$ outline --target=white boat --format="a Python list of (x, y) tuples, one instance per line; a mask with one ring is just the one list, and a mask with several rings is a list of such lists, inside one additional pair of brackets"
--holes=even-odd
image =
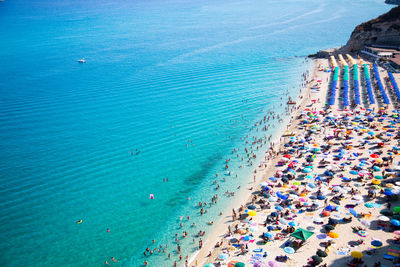
[(86, 61), (83, 57), (82, 59), (79, 59), (78, 62), (81, 63), (86, 63)]

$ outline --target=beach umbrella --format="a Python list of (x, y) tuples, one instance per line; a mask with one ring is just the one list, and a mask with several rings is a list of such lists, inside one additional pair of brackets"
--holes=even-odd
[(323, 223), (323, 219), (321, 218), (317, 218), (319, 217), (315, 218), (314, 219), (313, 221), (318, 224), (321, 223)]
[(373, 166), (373, 170), (376, 171), (381, 171), (381, 169), (377, 166)]
[(250, 210), (255, 210), (256, 208), (257, 207), (253, 205), (249, 205), (248, 208)]
[(325, 207), (326, 210), (331, 211), (336, 210), (336, 207), (331, 205), (327, 205), (329, 206)]
[(312, 169), (310, 168), (306, 168), (302, 170), (304, 171), (302, 172), (308, 173), (312, 172)]
[(305, 241), (309, 238), (315, 233), (301, 228), (299, 228), (289, 236)]
[(268, 200), (272, 202), (276, 202), (278, 199), (278, 198), (274, 196), (270, 196), (269, 198), (268, 196)]
[(372, 223), (368, 220), (362, 220), (361, 223), (362, 224), (366, 226), (370, 226), (371, 224)]
[(390, 191), (384, 191), (384, 194), (388, 196), (393, 196), (394, 194)]
[(316, 254), (320, 257), (327, 257), (328, 254), (324, 251), (322, 250), (318, 250)]
[(382, 215), (383, 216), (379, 216), (378, 219), (381, 221), (386, 222), (390, 221), (390, 218), (387, 217)]
[(358, 175), (358, 172), (354, 170), (352, 170), (348, 173), (355, 175)]
[(211, 263), (207, 263), (207, 264), (203, 266), (205, 267), (215, 267), (215, 265)]
[(248, 211), (248, 215), (252, 216), (256, 216), (258, 214), (256, 212), (251, 210), (252, 211)]
[(279, 262), (275, 261), (269, 261), (268, 263), (269, 267), (281, 267), (281, 264)]
[(334, 232), (330, 232), (328, 235), (329, 237), (334, 238), (338, 238), (339, 236), (339, 234)]
[(400, 207), (398, 206), (397, 206), (392, 209), (396, 212), (400, 212)]
[(315, 255), (311, 257), (314, 262), (318, 263), (318, 264), (322, 262), (324, 260), (322, 258), (316, 255)]
[(375, 154), (371, 154), (370, 157), (375, 158), (379, 158), (379, 155), (374, 153)]
[(283, 207), (279, 206), (275, 206), (275, 209), (279, 211), (282, 211), (283, 209)]
[(294, 226), (292, 227), (298, 226), (298, 223), (294, 221), (292, 221), (287, 224), (290, 226)]
[(286, 247), (283, 249), (287, 254), (291, 254), (295, 253), (295, 251), (292, 247)]
[(331, 231), (335, 229), (335, 227), (331, 225), (327, 224), (329, 225), (324, 225), (324, 229), (327, 231)]
[(276, 212), (272, 212), (270, 215), (273, 217), (278, 217), (279, 214)]
[(394, 231), (393, 234), (398, 235), (400, 235), (400, 231), (398, 230), (396, 231)]
[(319, 239), (323, 239), (327, 238), (327, 235), (325, 234), (321, 234), (317, 235), (318, 240)]
[(353, 251), (352, 250), (351, 255), (353, 258), (361, 259), (363, 256), (363, 254), (361, 252), (357, 251)]
[(394, 185), (391, 183), (387, 183), (386, 186), (388, 188), (394, 188)]
[(361, 230), (360, 231), (359, 230), (357, 234), (362, 237), (365, 237), (369, 234), (365, 231)]
[(376, 247), (380, 247), (384, 244), (380, 241), (378, 240), (373, 240), (371, 243), (372, 246)]
[(374, 206), (374, 204), (369, 202), (367, 203), (364, 204), (364, 205), (369, 208), (373, 208)]
[(383, 176), (379, 175), (376, 175), (374, 178), (379, 180), (384, 179)]
[(269, 232), (265, 232), (267, 233), (264, 233), (264, 235), (266, 238), (270, 238), (274, 237), (274, 233)]
[(373, 202), (374, 208), (381, 208), (382, 206), (382, 204), (374, 203)]
[(391, 219), (393, 220), (390, 220), (390, 223), (395, 226), (400, 226), (400, 221), (395, 219)]
[(245, 264), (242, 262), (239, 262), (235, 263), (234, 267), (245, 267)]
[(229, 257), (229, 255), (225, 253), (221, 253), (223, 254), (219, 254), (218, 258), (222, 260), (227, 260)]
[(324, 215), (326, 217), (331, 215), (329, 211), (325, 210), (321, 213), (323, 217)]
[(287, 224), (287, 220), (283, 218), (282, 218), (278, 221), (282, 224)]
[(378, 180), (374, 179), (373, 178), (372, 183), (376, 185), (380, 185), (382, 183)]
[(353, 216), (357, 217), (358, 215), (356, 211), (354, 209), (350, 208), (349, 211)]
[(254, 226), (252, 227), (251, 227), (248, 229), (252, 232), (257, 232), (258, 230), (258, 228)]

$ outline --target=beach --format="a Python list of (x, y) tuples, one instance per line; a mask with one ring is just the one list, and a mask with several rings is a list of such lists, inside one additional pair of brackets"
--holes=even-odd
[[(312, 77), (301, 96), (301, 101), (292, 113), (285, 137), (281, 137), (275, 145), (276, 154), (266, 163), (267, 167), (258, 169), (256, 179), (249, 179), (247, 188), (243, 189), (221, 219), (217, 221), (203, 247), (190, 258), (189, 266), (204, 266), (206, 262), (231, 266), (235, 266), (235, 262), (241, 262), (248, 266), (265, 266), (305, 266), (313, 262), (311, 258), (320, 250), (327, 254), (322, 259), (322, 264), (329, 266), (342, 266), (353, 260), (351, 252), (363, 252), (362, 261), (370, 267), (383, 260), (383, 255), (388, 253), (389, 241), (394, 238), (393, 229), (391, 223), (379, 221), (380, 212), (387, 208), (387, 200), (393, 208), (398, 205), (397, 198), (389, 198), (398, 193), (398, 187), (391, 179), (398, 176), (386, 170), (392, 170), (399, 162), (393, 149), (398, 142), (387, 133), (387, 126), (381, 121), (375, 125), (361, 126), (363, 116), (390, 116), (398, 112), (391, 113), (399, 100), (388, 82), (386, 70), (378, 68), (385, 83), (392, 105), (386, 105), (380, 93), (378, 86), (374, 86), (375, 103), (371, 104), (364, 79), (361, 87), (362, 105), (343, 107), (343, 87), (338, 87), (336, 94), (335, 104), (326, 109), (326, 104), (332, 97), (332, 72), (326, 71), (338, 63), (325, 59), (315, 59)], [(281, 231), (288, 227), (308, 231), (312, 234), (293, 252), (288, 253), (283, 250), (293, 241), (288, 234)], [(290, 151), (288, 147), (299, 144), (298, 139), (310, 136), (305, 143), (311, 147), (310, 153), (307, 157), (295, 150)], [(324, 227), (332, 219), (336, 220), (331, 238)], [(341, 77), (337, 84), (353, 83), (356, 76), (349, 80), (348, 73)], [(379, 186), (378, 199), (368, 197), (374, 185)], [(348, 59), (349, 62), (368, 66), (372, 70), (371, 62)], [(317, 115), (313, 124), (304, 122), (310, 112)], [(232, 208), (241, 214), (241, 219), (232, 219)], [(365, 237), (352, 230), (357, 227), (365, 231)], [(275, 261), (280, 256), (289, 256), (284, 262), (279, 263)], [(338, 61), (345, 70), (346, 60), (340, 57)], [(287, 175), (289, 170), (291, 180), (279, 180)], [(356, 100), (352, 96), (354, 88), (350, 85), (350, 99)], [(267, 230), (267, 227), (280, 227), (280, 230)], [(283, 196), (288, 196), (292, 203), (286, 203)], [(378, 247), (370, 245), (374, 240), (376, 244), (383, 243)], [(270, 215), (278, 211), (278, 218)], [(363, 171), (365, 164), (371, 168)], [(371, 158), (376, 150), (379, 155)], [(380, 136), (384, 134), (388, 134), (387, 139)], [(333, 156), (339, 152), (341, 158)], [(360, 166), (355, 163), (363, 159)], [(382, 225), (388, 227), (382, 232)], [(353, 123), (347, 125), (347, 119)], [(330, 243), (325, 247), (320, 244)], [(308, 165), (311, 171), (305, 170)], [(363, 205), (367, 202), (373, 204)]]
[[(300, 132), (295, 124), (289, 122), (295, 108), (302, 103), (299, 95), (326, 96), (325, 80), (320, 83), (320, 91), (304, 86), (312, 74), (310, 55), (320, 49), (344, 45), (356, 25), (387, 12), (392, 8), (379, 1), (261, 1), (68, 1), (58, 2), (47, 0), (37, 2), (19, 0), (0, 2), (2, 11), (0, 81), (1, 96), (0, 115), (1, 156), (0, 201), (1, 263), (5, 266), (119, 266), (142, 267), (147, 260), (148, 266), (167, 267), (183, 265), (199, 252), (198, 261), (217, 263), (218, 252), (212, 252), (212, 257), (206, 257), (232, 221), (232, 207), (238, 214), (238, 208), (248, 202), (262, 183), (275, 175), (271, 157), (277, 160), (282, 156), (266, 155), (272, 143), (277, 152), (280, 139), (290, 123), (291, 130)], [(254, 220), (262, 221), (268, 209), (261, 210), (258, 203)], [(317, 75), (330, 77), (332, 72), (317, 71)], [(203, 250), (198, 250), (200, 238), (203, 242)], [(295, 104), (287, 105), (290, 96)], [(327, 101), (322, 99), (315, 107)]]

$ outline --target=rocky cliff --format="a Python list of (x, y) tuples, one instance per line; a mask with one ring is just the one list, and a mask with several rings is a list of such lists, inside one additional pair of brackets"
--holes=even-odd
[(340, 49), (340, 52), (355, 52), (362, 49), (366, 45), (374, 44), (389, 45), (393, 45), (400, 46), (400, 6), (397, 6), (386, 13), (378, 17), (367, 22), (361, 24), (356, 27), (352, 33), (350, 38), (346, 45)]

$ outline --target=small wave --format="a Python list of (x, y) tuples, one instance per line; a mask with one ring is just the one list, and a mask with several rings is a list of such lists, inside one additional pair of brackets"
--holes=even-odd
[(170, 64), (174, 64), (181, 63), (186, 59), (197, 55), (226, 47), (247, 41), (261, 37), (263, 35), (255, 35), (257, 36), (253, 36), (243, 37), (236, 40), (226, 42), (218, 43), (218, 44), (202, 48), (186, 53), (182, 54), (167, 61), (168, 62), (158, 64), (158, 66), (164, 66)]
[(310, 16), (310, 15), (319, 13), (323, 11), (324, 11), (324, 7), (326, 6), (326, 3), (321, 3), (318, 8), (308, 12), (302, 14), (287, 20), (281, 22), (277, 22), (266, 24), (256, 26), (249, 28), (250, 30), (257, 29), (266, 28), (271, 26), (287, 24), (291, 22), (295, 21), (304, 17)]

